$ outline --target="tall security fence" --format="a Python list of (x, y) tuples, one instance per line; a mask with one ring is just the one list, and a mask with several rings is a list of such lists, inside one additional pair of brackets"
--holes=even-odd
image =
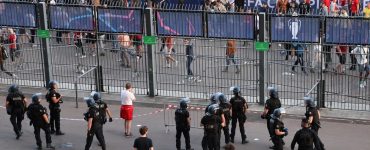
[[(370, 42), (370, 20), (359, 17), (334, 17), (324, 16), (318, 11), (312, 11), (309, 15), (304, 11), (289, 11), (283, 15), (278, 11), (259, 13), (255, 9), (244, 12), (230, 12), (198, 5), (169, 5), (164, 3), (154, 4), (131, 1), (127, 3), (120, 1), (86, 1), (70, 0), (53, 3), (11, 2), (0, 2), (0, 14), (4, 19), (0, 19), (0, 24), (3, 28), (4, 46), (11, 57), (2, 61), (6, 72), (0, 75), (1, 83), (7, 84), (16, 83), (26, 86), (43, 86), (51, 80), (58, 80), (61, 84), (61, 88), (88, 91), (96, 90), (109, 93), (119, 93), (128, 81), (134, 85), (136, 94), (146, 94), (153, 96), (189, 97), (195, 99), (208, 99), (213, 92), (222, 92), (231, 97), (230, 87), (239, 86), (249, 102), (263, 104), (268, 94), (267, 87), (276, 87), (283, 104), (291, 106), (303, 106), (303, 96), (311, 96), (315, 98), (319, 106), (336, 109), (369, 110), (370, 88), (366, 84), (368, 67), (359, 66), (360, 59), (367, 59), (369, 53), (362, 52)], [(259, 51), (257, 41), (270, 43), (268, 51)], [(17, 40), (9, 43), (10, 28), (15, 29)], [(11, 18), (19, 18), (20, 21), (11, 21)]]

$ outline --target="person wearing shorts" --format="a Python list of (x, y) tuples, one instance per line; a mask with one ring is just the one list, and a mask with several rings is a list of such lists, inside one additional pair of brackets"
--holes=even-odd
[(134, 95), (132, 85), (129, 83), (128, 82), (125, 86), (125, 90), (122, 90), (121, 93), (121, 102), (120, 117), (125, 120), (124, 123), (124, 128), (125, 136), (132, 136), (131, 129), (131, 125), (133, 117), (133, 110), (134, 112), (133, 101), (137, 100), (136, 99), (136, 97)]
[[(366, 79), (368, 78), (370, 69), (369, 66), (369, 64), (367, 56), (369, 54), (369, 50), (368, 47), (363, 46), (359, 45), (356, 48), (351, 51), (351, 53), (355, 55), (359, 69), (360, 88), (362, 88), (366, 87)], [(365, 75), (364, 73), (365, 71)]]
[(340, 74), (344, 74), (344, 66), (346, 62), (346, 55), (348, 51), (348, 47), (346, 46), (340, 45), (342, 46), (337, 46), (337, 54), (339, 59), (339, 63), (334, 70), (336, 72)]

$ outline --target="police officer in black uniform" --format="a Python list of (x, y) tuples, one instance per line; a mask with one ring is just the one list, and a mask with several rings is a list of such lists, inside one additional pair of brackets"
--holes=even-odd
[(202, 146), (203, 150), (220, 150), (219, 133), (220, 127), (221, 129), (224, 125), (222, 123), (221, 119), (217, 113), (219, 111), (219, 107), (218, 104), (213, 104), (208, 107), (206, 115), (201, 119), (201, 125), (204, 126), (204, 136), (202, 140)]
[(190, 141), (190, 137), (189, 133), (190, 129), (190, 123), (191, 119), (189, 113), (187, 109), (188, 106), (186, 105), (190, 102), (189, 98), (182, 98), (180, 101), (180, 108), (175, 111), (176, 132), (176, 146), (177, 150), (180, 150), (181, 148), (181, 134), (183, 134), (185, 139), (186, 146), (186, 150), (190, 150), (191, 148)]
[(319, 110), (315, 107), (315, 104), (312, 98), (310, 97), (304, 97), (304, 101), (306, 106), (306, 111), (305, 115), (309, 122), (311, 126), (311, 129), (315, 131), (318, 135), (318, 131), (320, 127), (321, 129), (320, 118), (320, 114)]
[(298, 149), (299, 150), (314, 150), (313, 144), (315, 144), (315, 146), (316, 150), (321, 150), (321, 149), (318, 136), (317, 135), (315, 132), (309, 129), (310, 125), (309, 120), (305, 118), (303, 118), (301, 124), (302, 129), (301, 129), (298, 131), (296, 133), (292, 141), (291, 145), (291, 149), (293, 150), (297, 142), (299, 146)]
[[(316, 107), (312, 97), (304, 97), (304, 101), (306, 106), (306, 111), (305, 115), (310, 125), (312, 131), (313, 130), (318, 135), (319, 128), (321, 128), (320, 117), (320, 113), (318, 109)], [(321, 149), (324, 150), (325, 148), (324, 144), (323, 143), (319, 137), (319, 141)]]
[(245, 144), (249, 142), (245, 133), (244, 124), (245, 123), (247, 118), (245, 113), (248, 108), (248, 106), (246, 101), (241, 95), (241, 91), (239, 87), (234, 87), (232, 91), (233, 91), (234, 96), (230, 99), (231, 109), (231, 111), (232, 125), (230, 139), (231, 137), (231, 142), (234, 143), (235, 131), (237, 122), (239, 122), (239, 126), (242, 139), (242, 144)]
[(34, 132), (36, 140), (36, 144), (37, 144), (39, 150), (43, 149), (42, 148), (42, 142), (40, 136), (40, 129), (42, 129), (45, 133), (47, 146), (46, 147), (50, 149), (54, 149), (55, 147), (52, 145), (51, 144), (52, 142), (50, 132), (50, 126), (47, 112), (46, 108), (41, 105), (40, 103), (41, 97), (40, 99), (41, 93), (37, 93), (39, 94), (34, 94), (31, 99), (32, 99), (32, 102), (28, 107), (27, 115), (30, 120), (30, 125), (33, 125), (34, 127)]
[[(107, 121), (106, 113), (107, 115), (108, 113), (109, 121), (109, 122), (113, 122), (112, 114), (108, 107), (108, 106), (103, 100), (100, 93), (95, 91), (91, 93), (92, 97), (95, 102), (97, 109), (98, 107), (99, 113), (102, 115), (99, 115), (103, 118), (99, 119), (102, 121), (102, 125), (104, 125)], [(103, 145), (101, 144), (103, 143), (99, 143), (99, 146)], [(98, 135), (96, 134), (97, 139), (98, 137), (97, 138)]]
[(60, 103), (63, 103), (62, 98), (62, 96), (56, 91), (58, 88), (58, 83), (55, 81), (50, 81), (49, 84), (49, 90), (45, 96), (47, 101), (48, 103), (49, 101), (50, 116), (51, 134), (61, 135), (65, 135), (64, 134), (60, 129), (60, 111), (61, 113)]
[(88, 123), (87, 136), (85, 148), (85, 150), (89, 150), (91, 146), (93, 139), (95, 133), (96, 135), (96, 136), (102, 148), (102, 150), (106, 150), (106, 146), (104, 138), (103, 131), (102, 115), (99, 111), (95, 102), (92, 98), (85, 98), (87, 105), (89, 108), (87, 112), (88, 113), (83, 114), (85, 115), (85, 119)]
[(9, 116), (10, 114), (10, 121), (13, 127), (13, 129), (16, 135), (16, 139), (18, 140), (23, 133), (22, 130), (22, 121), (24, 118), (24, 114), (26, 110), (27, 104), (26, 98), (25, 97), (19, 89), (18, 85), (14, 84), (10, 86), (8, 90), (8, 94), (6, 98), (6, 109)]
[(222, 94), (218, 96), (218, 98), (220, 102), (219, 107), (220, 105), (220, 111), (221, 109), (223, 116), (224, 114), (225, 121), (225, 125), (222, 129), (224, 133), (225, 138), (225, 142), (227, 145), (230, 141), (229, 125), (231, 117), (230, 111), (231, 109), (231, 105), (228, 100), (224, 94)]
[(270, 125), (271, 129), (269, 130), (273, 131), (271, 139), (274, 145), (275, 146), (270, 147), (270, 149), (279, 150), (283, 150), (283, 137), (288, 135), (288, 129), (284, 127), (284, 123), (282, 122), (280, 118), (281, 116), (281, 111), (279, 108), (274, 110), (272, 116), (271, 114)]
[(270, 137), (272, 137), (273, 133), (274, 132), (269, 129), (271, 129), (270, 125), (270, 121), (271, 117), (270, 117), (274, 110), (281, 107), (281, 103), (279, 98), (278, 97), (278, 92), (273, 87), (269, 87), (269, 94), (270, 98), (266, 101), (265, 105), (264, 110), (261, 116), (262, 119), (266, 119), (267, 121), (267, 127)]

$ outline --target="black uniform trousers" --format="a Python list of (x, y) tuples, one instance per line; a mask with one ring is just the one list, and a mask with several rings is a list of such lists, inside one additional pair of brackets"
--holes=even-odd
[(85, 150), (89, 150), (91, 146), (93, 139), (93, 138), (96, 133), (96, 136), (100, 144), (101, 144), (102, 150), (106, 150), (106, 146), (103, 133), (103, 129), (101, 125), (100, 127), (97, 127), (91, 128), (90, 132), (87, 135), (86, 143), (85, 148)]
[[(316, 132), (317, 136), (318, 134), (318, 132), (320, 127), (316, 125), (312, 125), (311, 130), (314, 130), (312, 131)], [(319, 142), (321, 149), (324, 149), (324, 145), (320, 138), (319, 137)]]
[(24, 114), (22, 110), (13, 110), (13, 111), (10, 117), (10, 121), (13, 127), (14, 132), (18, 135), (19, 135), (21, 130), (22, 130), (22, 121), (24, 118)]
[[(225, 138), (225, 142), (227, 145), (230, 141), (230, 136), (229, 127), (229, 123), (227, 120), (226, 123), (225, 127), (222, 127), (222, 129), (224, 133)], [(221, 138), (221, 133), (220, 136)]]
[(202, 140), (202, 146), (203, 150), (220, 150), (219, 135), (215, 134), (213, 135), (205, 135)]
[(40, 131), (41, 129), (44, 130), (46, 138), (46, 143), (48, 144), (52, 143), (50, 132), (50, 130), (49, 126), (45, 124), (46, 125), (35, 125), (34, 123), (34, 132), (36, 140), (36, 144), (41, 147), (42, 146), (42, 142), (40, 136)]
[(50, 108), (50, 120), (51, 130), (54, 131), (55, 131), (55, 128), (57, 132), (58, 132), (62, 131), (60, 129), (60, 108)]
[(231, 134), (230, 136), (232, 140), (233, 140), (235, 136), (235, 132), (237, 121), (239, 122), (239, 127), (242, 139), (242, 140), (246, 140), (247, 137), (245, 133), (244, 124), (246, 120), (246, 118), (245, 114), (239, 113), (237, 114), (232, 116), (232, 123)]
[(274, 150), (283, 150), (283, 139), (281, 137), (277, 136), (273, 136), (272, 139), (272, 141), (274, 145)]
[(271, 131), (270, 123), (270, 119), (272, 118), (268, 118), (266, 119), (267, 121), (267, 127), (269, 134), (270, 137), (274, 136), (273, 135), (273, 131)]
[(176, 147), (177, 149), (181, 149), (181, 135), (183, 134), (185, 139), (186, 149), (190, 149), (191, 148), (190, 141), (190, 137), (189, 133), (190, 129), (188, 128), (180, 127), (176, 127)]

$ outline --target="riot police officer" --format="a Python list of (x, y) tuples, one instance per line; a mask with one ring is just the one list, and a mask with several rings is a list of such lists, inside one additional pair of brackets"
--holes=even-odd
[(8, 94), (6, 98), (6, 109), (9, 116), (10, 114), (10, 121), (13, 127), (13, 129), (16, 135), (16, 139), (18, 140), (23, 133), (22, 130), (22, 121), (24, 118), (24, 114), (26, 110), (27, 104), (26, 98), (25, 97), (19, 89), (18, 85), (14, 84), (10, 86), (8, 90)]
[(224, 133), (225, 138), (225, 142), (227, 145), (230, 141), (230, 138), (229, 127), (231, 116), (230, 112), (231, 108), (231, 105), (228, 100), (224, 94), (222, 94), (218, 96), (218, 98), (220, 102), (219, 107), (220, 105), (220, 111), (221, 109), (223, 116), (224, 114), (225, 121), (225, 125), (222, 129)]
[(321, 150), (321, 149), (318, 136), (317, 135), (315, 132), (309, 129), (310, 125), (309, 120), (305, 118), (303, 118), (301, 124), (302, 129), (301, 129), (298, 131), (296, 133), (292, 141), (291, 145), (291, 149), (293, 150), (297, 142), (299, 146), (298, 149), (299, 150), (314, 150), (313, 145), (314, 143), (315, 145), (315, 149), (317, 150)]
[(50, 81), (49, 84), (49, 90), (45, 96), (47, 101), (48, 103), (49, 101), (50, 116), (51, 134), (61, 135), (65, 135), (64, 134), (60, 129), (60, 111), (61, 113), (60, 103), (63, 103), (61, 94), (56, 91), (58, 88), (58, 83), (55, 81)]
[[(318, 136), (319, 127), (320, 129), (321, 127), (320, 118), (320, 114), (319, 110), (315, 107), (315, 104), (312, 97), (304, 97), (304, 101), (306, 106), (306, 111), (305, 115), (307, 120), (308, 120), (309, 124), (310, 124), (311, 130), (315, 131)], [(323, 143), (319, 137), (319, 143), (322, 150), (326, 149)]]
[(271, 129), (270, 125), (270, 121), (271, 117), (270, 117), (274, 110), (281, 107), (281, 103), (279, 98), (278, 97), (278, 92), (273, 87), (269, 87), (269, 94), (270, 98), (266, 101), (265, 105), (264, 110), (261, 116), (262, 119), (266, 119), (267, 121), (267, 127), (270, 137), (273, 135), (273, 131), (269, 130)]
[(221, 121), (221, 119), (217, 114), (218, 110), (219, 112), (219, 108), (218, 104), (213, 104), (208, 107), (206, 115), (201, 119), (201, 125), (204, 126), (204, 136), (202, 140), (202, 146), (203, 150), (220, 150), (219, 133), (220, 128), (224, 126)]
[(239, 126), (242, 139), (242, 144), (245, 144), (249, 142), (245, 133), (244, 124), (247, 118), (245, 114), (248, 107), (246, 100), (241, 96), (241, 92), (239, 87), (234, 87), (232, 91), (233, 91), (234, 96), (230, 99), (231, 109), (232, 126), (231, 131), (230, 139), (232, 143), (234, 143), (234, 139), (236, 126), (237, 122), (239, 122)]
[(283, 137), (288, 135), (288, 129), (284, 127), (284, 123), (282, 122), (280, 118), (281, 116), (281, 112), (280, 108), (274, 110), (272, 116), (271, 114), (270, 125), (271, 129), (270, 130), (272, 131), (272, 135), (271, 139), (274, 145), (273, 147), (270, 147), (270, 149), (279, 150), (283, 150)]
[(99, 111), (99, 110), (96, 106), (96, 105), (95, 101), (91, 98), (85, 98), (88, 107), (89, 107), (87, 112), (83, 115), (85, 115), (85, 119), (88, 123), (87, 137), (86, 141), (85, 150), (89, 150), (91, 146), (93, 139), (95, 133), (96, 135), (96, 136), (102, 148), (102, 150), (106, 150), (106, 146), (104, 138), (103, 131), (102, 115)]
[(108, 107), (108, 106), (103, 100), (100, 93), (98, 92), (92, 92), (92, 97), (96, 104), (97, 108), (98, 108), (100, 113), (101, 113), (102, 119), (103, 122), (101, 123), (105, 124), (107, 120), (106, 114), (108, 114), (109, 120), (109, 122), (113, 122), (112, 114)]
[(189, 113), (187, 109), (188, 106), (186, 105), (190, 102), (189, 98), (182, 98), (180, 101), (180, 108), (175, 111), (176, 132), (176, 146), (177, 150), (180, 150), (181, 148), (181, 134), (183, 134), (185, 139), (186, 146), (186, 150), (190, 150), (191, 149), (190, 140), (190, 135), (189, 135), (191, 119)]
[(306, 106), (306, 111), (305, 115), (309, 122), (311, 126), (311, 129), (315, 131), (318, 135), (318, 131), (320, 127), (321, 129), (320, 120), (320, 113), (315, 106), (315, 104), (312, 98), (310, 97), (304, 97), (304, 101)]
[(42, 142), (40, 136), (40, 129), (42, 129), (45, 133), (47, 146), (45, 147), (52, 149), (56, 148), (52, 145), (51, 144), (52, 142), (50, 132), (50, 126), (47, 112), (46, 108), (41, 105), (40, 102), (41, 98), (40, 97), (41, 93), (37, 93), (39, 94), (34, 94), (31, 99), (32, 99), (32, 102), (28, 107), (27, 115), (30, 120), (30, 125), (33, 125), (34, 127), (34, 132), (36, 140), (36, 144), (37, 144), (39, 150), (43, 149), (42, 148)]

